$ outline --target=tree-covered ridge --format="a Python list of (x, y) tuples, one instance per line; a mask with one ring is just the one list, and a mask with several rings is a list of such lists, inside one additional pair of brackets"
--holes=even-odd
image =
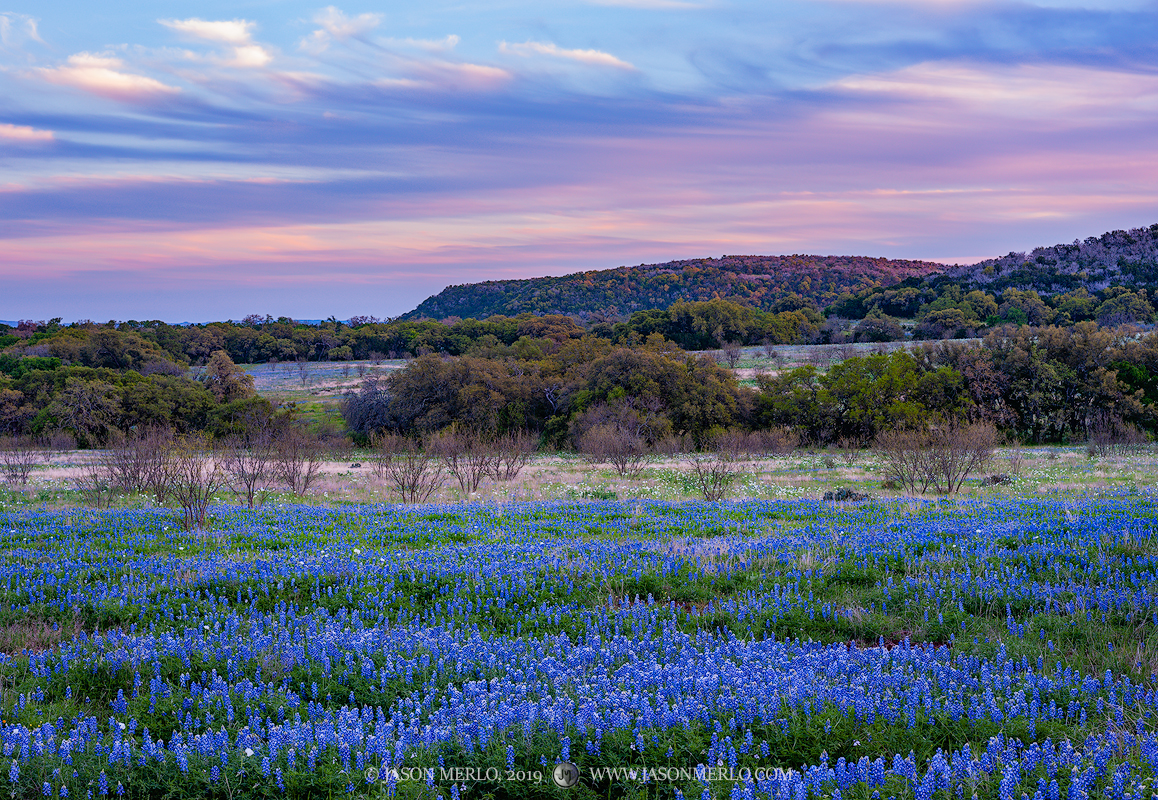
[(1051, 294), (1083, 288), (1092, 292), (1115, 286), (1152, 289), (1158, 286), (1158, 223), (1148, 227), (1107, 232), (1101, 236), (1048, 247), (1039, 247), (1028, 253), (1012, 252), (1003, 257), (982, 261), (972, 265), (948, 268), (944, 274), (945, 281), (966, 282), (998, 292), (1008, 288), (1037, 291), (1043, 294)]
[(924, 276), (944, 269), (944, 265), (928, 262), (854, 256), (789, 255), (777, 256), (734, 255), (576, 273), (564, 276), (487, 282), (451, 286), (426, 300), (402, 319), (459, 317), (481, 319), (494, 315), (517, 315), (521, 313), (574, 315), (581, 318), (625, 316), (640, 310), (666, 308), (676, 302), (706, 301), (717, 297), (729, 299), (767, 311), (779, 311), (778, 303), (797, 294), (824, 307), (843, 295), (873, 287), (891, 285), (912, 276)]

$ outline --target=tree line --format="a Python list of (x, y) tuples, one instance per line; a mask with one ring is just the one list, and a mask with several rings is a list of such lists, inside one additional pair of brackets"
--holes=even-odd
[(488, 356), (421, 356), (390, 377), (369, 379), (345, 398), (341, 409), (352, 434), (363, 441), (379, 433), (423, 437), (454, 426), (498, 435), (529, 430), (551, 447), (577, 447), (596, 430), (628, 432), (645, 446), (699, 448), (724, 431), (788, 431), (805, 443), (825, 445), (841, 442), (868, 445), (885, 430), (922, 428), (953, 421), (987, 423), (1021, 442), (1084, 441), (1108, 427), (1153, 429), (1158, 398), (1158, 334), (1139, 335), (1131, 328), (1110, 330), (1087, 321), (1068, 327), (1001, 326), (979, 343), (934, 342), (914, 350), (850, 357), (823, 371), (811, 366), (760, 374), (756, 387), (741, 386), (733, 373), (708, 357), (686, 352), (656, 332), (633, 348), (591, 335), (565, 340), (541, 340)]

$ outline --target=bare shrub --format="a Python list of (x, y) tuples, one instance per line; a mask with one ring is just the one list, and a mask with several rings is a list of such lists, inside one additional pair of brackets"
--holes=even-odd
[(885, 432), (878, 436), (876, 444), (881, 453), (885, 468), (885, 477), (911, 492), (927, 493), (930, 488), (940, 494), (952, 494), (958, 492), (964, 481), (972, 474), (984, 468), (991, 459), (996, 442), (996, 429), (989, 423), (958, 424), (950, 423), (931, 430), (906, 430)]
[(296, 495), (304, 495), (319, 473), (323, 460), (323, 446), (319, 439), (301, 427), (288, 427), (275, 438), (273, 445), (273, 475)]
[(876, 439), (876, 447), (880, 452), (885, 474), (885, 482), (894, 484), (912, 493), (926, 493), (930, 484), (929, 470), (927, 466), (928, 446), (927, 432), (914, 430), (891, 430), (880, 433)]
[(159, 504), (164, 503), (169, 493), (176, 467), (174, 459), (172, 432), (166, 428), (134, 429), (127, 434), (116, 431), (111, 433), (106, 451), (102, 457), (108, 471), (112, 487), (125, 492), (151, 493)]
[(259, 491), (273, 475), (275, 464), (275, 443), (273, 434), (269, 427), (264, 427), (227, 440), (221, 456), (221, 466), (233, 491), (240, 496), (244, 497), (249, 508), (257, 508)]
[(770, 455), (781, 456), (791, 454), (800, 444), (799, 434), (791, 429), (783, 426), (778, 426), (759, 432), (762, 451)]
[(714, 502), (723, 499), (732, 487), (738, 474), (736, 463), (730, 455), (724, 452), (702, 452), (691, 456), (692, 476), (696, 486), (705, 501)]
[(765, 338), (762, 345), (765, 358), (771, 361), (777, 361), (779, 358), (779, 354), (776, 349), (776, 344), (769, 339)]
[(1024, 468), (1024, 452), (1020, 442), (1015, 442), (1007, 449), (1006, 459), (1008, 466), (1008, 474), (1016, 477), (1020, 476)]
[(837, 445), (838, 452), (845, 465), (849, 467), (855, 466), (860, 460), (862, 455), (862, 442), (852, 437), (843, 437), (838, 440)]
[(405, 503), (425, 503), (446, 481), (440, 467), (440, 459), (432, 453), (425, 451), (413, 440), (392, 436), (382, 442), (383, 448), (380, 452), (382, 473), (391, 489)]
[(393, 434), (375, 433), (370, 437), (371, 449), (370, 463), (375, 476), (380, 480), (384, 478), (387, 467), (395, 454), (401, 452), (403, 448), (400, 443), (404, 442), (404, 438)]
[(483, 478), (493, 471), (494, 454), (489, 444), (479, 433), (462, 430), (448, 429), (431, 436), (427, 442), (427, 450), (441, 459), (446, 471), (456, 479), (465, 498), (477, 490)]
[(690, 439), (684, 436), (669, 435), (656, 442), (653, 449), (658, 454), (673, 456), (688, 452), (693, 449)]
[(66, 431), (57, 429), (49, 432), (45, 439), (45, 443), (48, 449), (53, 452), (67, 452), (76, 450), (77, 444), (75, 437)]
[(12, 484), (27, 485), (31, 473), (35, 466), (43, 460), (45, 454), (42, 446), (30, 437), (2, 437), (0, 441), (0, 465), (3, 469), (6, 481)]
[(309, 381), (309, 371), (310, 371), (307, 358), (302, 357), (298, 357), (296, 364), (300, 382), (303, 387), (307, 386)]
[(724, 359), (731, 369), (735, 369), (742, 357), (742, 350), (741, 343), (737, 341), (726, 341), (722, 343), (721, 349)]
[(109, 507), (113, 492), (113, 485), (110, 471), (102, 458), (95, 457), (82, 463), (76, 481), (76, 487), (83, 495), (87, 504), (99, 509)]
[(224, 486), (225, 474), (218, 466), (211, 439), (200, 435), (190, 435), (177, 442), (174, 447), (175, 463), (170, 491), (172, 497), (182, 511), (182, 523), (185, 530), (205, 530), (209, 505), (216, 492)]
[(537, 439), (525, 429), (514, 433), (509, 433), (494, 440), (493, 447), (492, 475), (496, 480), (505, 481), (510, 481), (516, 478), (529, 461), (537, 449)]
[(581, 454), (593, 463), (609, 463), (621, 477), (634, 477), (641, 471), (648, 451), (646, 441), (639, 434), (611, 423), (603, 423), (588, 428), (579, 438), (579, 449)]
[(929, 433), (930, 449), (927, 466), (930, 472), (930, 480), (936, 492), (942, 494), (953, 494), (959, 491), (962, 484), (969, 476), (987, 466), (993, 454), (997, 437), (996, 429), (991, 423), (951, 424), (940, 426)]
[(1127, 453), (1145, 446), (1148, 440), (1144, 431), (1116, 415), (1104, 414), (1098, 417), (1090, 428), (1087, 452), (1092, 458)]

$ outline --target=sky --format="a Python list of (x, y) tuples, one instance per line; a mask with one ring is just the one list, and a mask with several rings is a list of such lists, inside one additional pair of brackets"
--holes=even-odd
[(867, 255), (964, 263), (1158, 222), (1158, 2), (1127, 0), (976, 2), (969, 0), (588, 0), (321, 4), (299, 0), (121, 0), (114, 2), (0, 0), (0, 318), (201, 321), (267, 314), (307, 318), (400, 315), (448, 285), (733, 254)]

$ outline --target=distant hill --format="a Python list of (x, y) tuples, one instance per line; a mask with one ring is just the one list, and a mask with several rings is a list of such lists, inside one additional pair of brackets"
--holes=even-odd
[(667, 307), (677, 301), (701, 301), (721, 297), (770, 311), (777, 301), (795, 293), (810, 299), (823, 308), (841, 295), (943, 271), (946, 265), (930, 262), (851, 256), (788, 255), (784, 256), (726, 256), (576, 273), (559, 277), (484, 282), (451, 286), (422, 302), (402, 319), (483, 318), (498, 314), (513, 316), (527, 311), (536, 314), (565, 314), (587, 319), (596, 315), (628, 315), (635, 311)]
[(931, 279), (934, 284), (951, 282), (972, 286), (997, 294), (1008, 288), (1034, 290), (1043, 296), (1085, 287), (1090, 292), (1101, 291), (1112, 285), (1152, 289), (1158, 288), (1158, 223), (1145, 228), (1112, 231), (1083, 241), (1038, 248), (1029, 253), (1012, 252), (1003, 257), (982, 261), (972, 265), (946, 268), (944, 274)]

